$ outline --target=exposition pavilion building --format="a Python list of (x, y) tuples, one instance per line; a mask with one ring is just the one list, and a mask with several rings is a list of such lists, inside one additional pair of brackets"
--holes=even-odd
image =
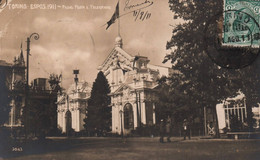
[(61, 129), (63, 133), (68, 131), (72, 129), (76, 132), (78, 132), (82, 130), (84, 130), (84, 120), (86, 116), (87, 102), (90, 96), (91, 89), (88, 83), (84, 81), (78, 82), (78, 80), (75, 80), (73, 84), (71, 85), (67, 91), (68, 92), (63, 92), (62, 94), (58, 95), (57, 106), (57, 120), (58, 128), (60, 128)]
[(156, 116), (154, 111), (155, 107), (154, 101), (156, 97), (155, 93), (155, 89), (157, 86), (156, 80), (162, 76), (168, 76), (171, 70), (170, 68), (149, 64), (150, 59), (149, 61), (148, 57), (137, 55), (133, 55), (126, 52), (123, 48), (123, 43), (121, 37), (117, 37), (115, 41), (115, 46), (104, 61), (99, 67), (98, 69), (104, 73), (109, 82), (111, 88), (111, 92), (110, 94), (111, 98), (112, 116), (112, 133), (127, 134), (141, 125), (151, 125), (155, 124), (155, 120)]

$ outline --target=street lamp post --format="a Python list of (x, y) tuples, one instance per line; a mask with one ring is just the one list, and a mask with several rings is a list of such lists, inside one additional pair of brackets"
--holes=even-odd
[(25, 101), (26, 113), (25, 117), (26, 115), (25, 120), (26, 122), (25, 127), (25, 131), (26, 137), (27, 139), (27, 135), (29, 124), (28, 125), (29, 121), (28, 120), (29, 116), (28, 118), (29, 110), (28, 104), (29, 98), (29, 63), (30, 47), (30, 41), (32, 37), (36, 40), (38, 40), (40, 36), (39, 35), (38, 33), (33, 33), (28, 37), (27, 38), (27, 61), (26, 66), (27, 70), (26, 77), (26, 96)]
[(121, 123), (121, 136), (123, 139), (123, 130), (122, 117), (123, 111), (121, 110), (118, 112), (120, 113)]
[(29, 62), (30, 48), (30, 41), (33, 36), (35, 40), (38, 40), (40, 36), (39, 35), (38, 33), (33, 33), (28, 37), (27, 38), (27, 42), (26, 40), (27, 44), (27, 80), (26, 78), (27, 82), (27, 90), (29, 86)]

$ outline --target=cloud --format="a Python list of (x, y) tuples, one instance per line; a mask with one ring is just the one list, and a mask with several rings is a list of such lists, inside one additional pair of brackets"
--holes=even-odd
[(145, 40), (141, 39), (133, 39), (127, 44), (126, 48), (130, 48), (128, 49), (133, 48), (137, 48), (142, 49), (143, 48), (147, 48), (152, 47), (148, 44), (147, 44)]
[[(108, 5), (112, 6), (112, 10), (73, 10), (75, 11), (65, 10), (22, 10), (20, 15), (17, 14), (18, 10), (6, 10), (0, 14), (9, 13), (4, 16), (0, 17), (1, 23), (1, 27), (0, 36), (4, 36), (1, 46), (1, 55), (8, 55), (10, 61), (19, 54), (20, 42), (25, 41), (27, 36), (34, 32), (39, 33), (40, 39), (36, 41), (32, 39), (31, 44), (30, 69), (30, 79), (41, 77), (48, 77), (49, 72), (62, 73), (65, 87), (72, 83), (73, 77), (72, 70), (76, 68), (80, 69), (80, 81), (84, 76), (89, 83), (96, 78), (97, 68), (104, 60), (113, 48), (115, 39), (118, 34), (117, 24), (114, 24), (106, 31), (105, 26), (101, 27), (110, 19), (113, 13), (116, 2), (104, 1), (100, 2), (92, 0), (86, 4), (101, 5)], [(173, 24), (167, 19), (172, 19), (172, 14), (168, 7), (168, 2), (153, 3), (155, 4), (149, 10), (152, 14), (151, 18), (144, 21), (135, 21), (132, 14), (125, 16), (120, 19), (121, 33), (123, 40), (125, 50), (131, 54), (138, 54), (146, 56), (150, 59), (152, 63), (160, 64), (165, 54), (165, 44), (167, 40), (171, 38), (171, 26), (169, 30), (169, 24)], [(61, 3), (72, 5), (82, 1), (65, 1)], [(8, 34), (4, 35), (5, 34), (4, 28), (7, 28)], [(8, 20), (13, 18), (12, 22), (8, 24)], [(6, 51), (7, 48), (16, 50)]]
[[(99, 19), (97, 18), (87, 22), (82, 22), (70, 17), (65, 17), (61, 19), (57, 20), (51, 20), (44, 17), (36, 17), (33, 23), (33, 27), (39, 32), (40, 36), (39, 42), (34, 42), (34, 47), (33, 44), (31, 50), (35, 53), (34, 55), (35, 59), (45, 65), (46, 70), (54, 71), (58, 72), (63, 71), (64, 75), (67, 72), (71, 73), (72, 69), (77, 67), (82, 68), (86, 65), (86, 61), (89, 61), (91, 54), (94, 50), (93, 40), (90, 33), (95, 31), (93, 21), (99, 21)], [(47, 66), (46, 64), (51, 64)]]
[[(46, 46), (39, 45), (35, 45), (31, 47), (31, 52), (32, 56), (30, 58), (31, 80), (32, 79), (39, 77), (48, 78), (48, 77), (50, 73), (54, 73), (58, 74), (62, 72), (64, 77), (70, 77), (72, 80), (72, 76), (71, 74), (73, 69), (78, 68), (84, 68), (81, 66), (86, 66), (86, 62), (89, 61), (90, 56), (90, 52), (85, 51), (80, 49), (76, 49), (72, 52), (69, 52), (67, 48), (61, 48), (54, 45), (50, 48), (46, 48)], [(70, 84), (71, 80), (65, 79), (65, 87), (66, 87)]]
[(102, 24), (103, 20), (102, 19), (98, 17), (91, 19), (87, 21), (78, 20), (75, 18), (68, 17), (64, 17), (60, 19), (56, 20), (51, 20), (46, 17), (36, 17), (33, 23), (34, 27), (35, 28), (39, 30), (44, 29), (42, 30), (46, 30), (51, 29), (56, 31), (57, 33), (62, 32), (65, 34), (73, 33), (75, 34), (87, 32), (96, 32), (98, 25), (96, 24)]

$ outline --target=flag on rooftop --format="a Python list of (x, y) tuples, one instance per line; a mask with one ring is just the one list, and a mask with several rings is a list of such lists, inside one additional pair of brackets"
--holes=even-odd
[(107, 30), (110, 26), (110, 25), (114, 23), (117, 18), (119, 18), (119, 3), (118, 1), (116, 8), (116, 9), (113, 15), (109, 21), (107, 23), (108, 26), (106, 28)]

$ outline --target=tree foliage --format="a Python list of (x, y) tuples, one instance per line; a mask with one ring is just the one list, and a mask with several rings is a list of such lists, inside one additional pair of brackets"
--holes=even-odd
[(52, 74), (51, 74), (48, 81), (50, 83), (51, 89), (49, 90), (30, 89), (29, 93), (28, 106), (23, 114), (23, 121), (25, 125), (27, 132), (28, 136), (30, 134), (34, 136), (36, 136), (40, 138), (44, 138), (47, 134), (51, 135), (56, 133), (55, 132), (57, 128), (57, 95), (60, 91), (61, 90), (60, 83), (60, 79), (58, 75)]
[(61, 79), (62, 75), (58, 75), (53, 73), (54, 74), (50, 74), (49, 79), (48, 81), (53, 92), (57, 93), (62, 91), (62, 89), (60, 85), (61, 81)]
[[(189, 111), (194, 114), (193, 109), (205, 107), (209, 107), (213, 109), (216, 117), (216, 105), (228, 97), (235, 97), (239, 90), (245, 94), (247, 101), (247, 106), (250, 119), (250, 113), (252, 115), (250, 111), (253, 106), (256, 106), (259, 101), (260, 92), (259, 81), (259, 58), (253, 63), (245, 68), (235, 69), (229, 69), (223, 68), (215, 64), (208, 56), (205, 47), (204, 35), (205, 27), (212, 18), (222, 12), (223, 12), (223, 2), (214, 0), (200, 1), (202, 0), (169, 0), (170, 9), (173, 13), (173, 19), (179, 18), (184, 20), (183, 23), (177, 25), (173, 29), (172, 34), (172, 38), (167, 42), (166, 47), (167, 49), (171, 50), (171, 54), (166, 57), (174, 64), (172, 69), (179, 71), (181, 74), (174, 74), (168, 78), (170, 90), (169, 92), (172, 102), (172, 106), (175, 111), (181, 110), (188, 113)], [(248, 122), (250, 124), (251, 118)]]
[(92, 88), (91, 93), (90, 99), (88, 101), (88, 105), (84, 127), (85, 127), (87, 131), (92, 132), (96, 130), (97, 131), (109, 131), (111, 127), (111, 107), (109, 106), (111, 102), (111, 99), (108, 94), (110, 93), (110, 87), (108, 82), (102, 71), (100, 71), (97, 76)]

